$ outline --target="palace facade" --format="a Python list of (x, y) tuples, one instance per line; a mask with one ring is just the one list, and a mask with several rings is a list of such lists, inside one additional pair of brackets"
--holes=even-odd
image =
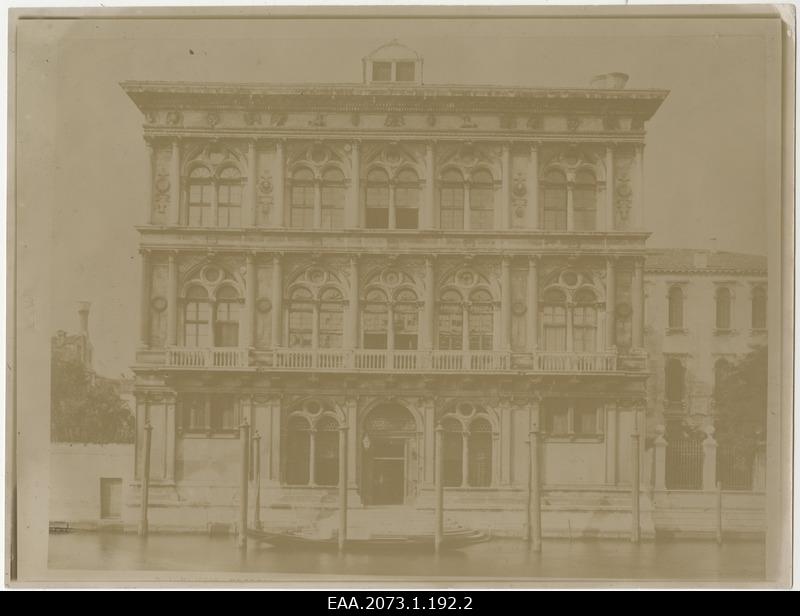
[[(137, 408), (136, 474), (128, 508), (137, 514), (144, 422), (151, 423), (150, 498), (152, 528), (196, 528), (235, 523), (240, 469), (240, 423), (245, 420), (255, 432), (262, 521), (277, 523), (338, 506), (339, 454), (344, 450), (349, 507), (425, 512), (433, 509), (435, 430), (442, 427), (446, 515), (498, 532), (519, 533), (524, 521), (531, 433), (540, 439), (544, 534), (629, 534), (632, 461), (640, 458), (642, 483), (649, 482), (644, 434), (653, 432), (654, 410), (647, 405), (649, 368), (644, 343), (645, 194), (643, 190), (645, 125), (666, 97), (666, 91), (624, 89), (627, 76), (616, 73), (597, 77), (588, 88), (562, 89), (423, 84), (423, 59), (394, 41), (363, 59), (363, 83), (279, 85), (124, 82), (123, 88), (143, 114), (149, 188), (141, 227), (141, 324), (135, 365)], [(651, 532), (644, 500), (642, 533)]]

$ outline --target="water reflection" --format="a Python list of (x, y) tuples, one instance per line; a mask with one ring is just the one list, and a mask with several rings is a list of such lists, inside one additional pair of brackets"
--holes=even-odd
[(416, 551), (347, 552), (343, 554), (251, 543), (246, 551), (239, 548), (234, 537), (185, 534), (175, 535), (154, 534), (145, 539), (132, 534), (75, 532), (50, 536), (49, 563), (52, 568), (69, 569), (175, 571), (214, 571), (372, 576), (453, 576), (522, 578), (680, 580), (696, 581), (741, 580), (756, 581), (764, 578), (764, 543), (757, 541), (739, 541), (717, 545), (710, 541), (692, 541), (646, 542), (638, 545), (622, 540), (597, 540), (589, 541), (545, 540), (540, 553), (532, 552), (526, 543), (517, 539), (496, 539), (439, 555)]

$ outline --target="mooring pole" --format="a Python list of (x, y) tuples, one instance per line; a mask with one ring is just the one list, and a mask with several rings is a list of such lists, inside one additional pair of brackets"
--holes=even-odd
[(541, 479), (540, 456), (540, 435), (538, 423), (538, 412), (529, 435), (530, 442), (531, 460), (530, 474), (531, 484), (531, 506), (532, 512), (530, 513), (531, 523), (531, 550), (538, 552), (541, 551), (542, 538), (541, 517)]
[(530, 542), (532, 538), (532, 505), (533, 455), (533, 445), (532, 438), (533, 432), (529, 432), (528, 451), (529, 456), (526, 475), (527, 481), (526, 488), (526, 512), (524, 532), (524, 539), (526, 542)]
[(638, 543), (640, 539), (640, 454), (639, 415), (638, 407), (634, 407), (633, 416), (633, 424), (631, 436), (631, 460), (632, 468), (631, 479), (632, 519), (631, 542)]
[(144, 456), (141, 483), (141, 504), (140, 521), (138, 531), (139, 536), (147, 536), (149, 531), (148, 522), (150, 463), (152, 435), (153, 428), (148, 419), (144, 427)]
[(254, 476), (255, 487), (254, 504), (254, 529), (261, 530), (261, 517), (260, 480), (260, 442), (261, 438), (259, 432), (255, 429), (253, 438)]
[(240, 508), (238, 543), (239, 548), (247, 549), (247, 521), (249, 478), (249, 450), (251, 445), (249, 436), (250, 432), (250, 427), (245, 417), (240, 425), (241, 455)]
[(348, 511), (347, 490), (348, 478), (347, 473), (348, 469), (347, 460), (347, 443), (348, 429), (346, 425), (340, 428), (339, 435), (339, 515), (338, 550), (343, 552), (347, 538), (347, 515)]
[(444, 523), (444, 485), (443, 487), (444, 476), (443, 427), (439, 424), (435, 429), (435, 488), (436, 492), (435, 511), (435, 527), (434, 542), (435, 552), (439, 553), (443, 539)]
[(722, 496), (722, 486), (720, 481), (717, 481), (716, 486), (716, 543), (721, 544), (723, 540), (723, 519)]

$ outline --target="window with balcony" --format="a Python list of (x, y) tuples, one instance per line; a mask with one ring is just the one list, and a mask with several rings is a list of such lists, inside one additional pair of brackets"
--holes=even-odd
[(212, 305), (206, 289), (200, 286), (191, 286), (186, 295), (184, 329), (184, 344), (188, 347), (204, 347), (213, 346), (211, 331)]
[(718, 331), (729, 331), (732, 326), (732, 321), (731, 317), (732, 309), (732, 295), (730, 290), (726, 287), (721, 287), (717, 289), (715, 297), (715, 326)]
[(321, 195), (321, 220), (322, 228), (329, 229), (339, 229), (343, 227), (344, 219), (344, 211), (346, 195), (346, 188), (344, 175), (339, 169), (331, 168), (324, 171), (322, 176)]
[[(193, 168), (189, 173), (187, 184), (188, 192), (187, 197), (188, 225), (194, 227), (206, 227), (214, 225), (224, 228), (241, 227), (241, 205), (244, 180), (236, 166), (226, 166), (219, 168), (215, 175), (208, 167), (200, 165)], [(217, 220), (213, 220), (215, 209)]]
[(315, 194), (314, 177), (312, 171), (306, 168), (299, 168), (292, 175), (291, 181), (290, 222), (290, 226), (294, 228), (313, 228)]
[(552, 289), (545, 292), (542, 318), (543, 338), (544, 349), (550, 351), (567, 351), (567, 340), (566, 336), (567, 324), (567, 320), (566, 297), (563, 291), (556, 289)]
[(367, 176), (365, 206), (366, 227), (370, 229), (385, 229), (389, 228), (389, 195), (390, 188), (388, 175), (383, 169), (371, 169)]
[(417, 229), (419, 220), (420, 182), (416, 172), (410, 169), (402, 169), (397, 175), (396, 179), (395, 192), (395, 227), (398, 229)]
[(472, 292), (469, 297), (468, 320), (469, 318), (469, 346), (470, 350), (493, 350), (493, 329), (494, 323), (493, 314), (494, 312), (491, 294), (487, 290), (479, 289)]
[(755, 287), (752, 292), (751, 319), (751, 328), (754, 330), (764, 330), (767, 326), (767, 299), (766, 290), (762, 287)]
[(240, 301), (236, 290), (229, 286), (224, 286), (217, 291), (216, 298), (214, 346), (219, 347), (237, 347), (239, 342)]
[(462, 299), (458, 292), (451, 290), (443, 292), (440, 300), (438, 314), (438, 348), (445, 350), (461, 350), (463, 347), (463, 318)]
[(312, 293), (308, 289), (302, 287), (292, 290), (289, 299), (288, 342), (290, 348), (312, 348), (313, 318), (314, 310)]
[(343, 329), (344, 301), (341, 292), (337, 289), (329, 288), (323, 290), (320, 295), (319, 312), (319, 348), (334, 349), (342, 347), (343, 337)]
[(543, 209), (543, 228), (546, 230), (567, 230), (567, 189), (566, 176), (561, 170), (550, 170), (546, 174), (542, 182), (544, 198)]
[(440, 185), (440, 227), (443, 229), (464, 229), (464, 179), (462, 174), (458, 170), (450, 169), (443, 173)]
[(197, 348), (208, 347), (237, 347), (239, 343), (239, 325), (241, 301), (238, 291), (228, 284), (216, 288), (214, 297), (210, 297), (206, 288), (199, 285), (193, 285), (187, 290), (184, 302), (184, 346)]
[(419, 310), (417, 298), (416, 294), (411, 289), (401, 289), (396, 294), (393, 309), (394, 335), (394, 348), (400, 350), (416, 350), (418, 346)]
[(668, 294), (668, 328), (671, 330), (682, 330), (684, 326), (684, 316), (683, 312), (684, 306), (684, 293), (682, 287), (674, 285), (670, 287)]
[(388, 326), (389, 314), (388, 299), (385, 291), (374, 289), (367, 292), (363, 308), (362, 320), (363, 336), (363, 348), (368, 349), (388, 349)]
[(574, 219), (574, 229), (580, 231), (588, 231), (596, 229), (597, 203), (596, 181), (594, 174), (590, 171), (581, 169), (576, 172), (574, 184), (572, 188), (573, 197)]
[(412, 61), (399, 61), (395, 63), (396, 75), (396, 81), (401, 82), (414, 82), (416, 79), (416, 63)]
[(238, 407), (235, 397), (230, 394), (180, 394), (178, 402), (182, 429), (185, 434), (194, 435), (206, 435), (225, 434), (233, 436), (238, 435)]
[(392, 63), (387, 61), (372, 61), (372, 81), (381, 82), (387, 82), (392, 80)]
[(471, 175), (469, 184), (470, 224), (470, 229), (475, 230), (488, 230), (494, 228), (494, 192), (493, 179), (490, 173), (484, 170), (478, 170)]
[(597, 345), (597, 323), (598, 317), (596, 305), (596, 298), (593, 292), (587, 289), (578, 289), (575, 294), (575, 304), (572, 308), (573, 336), (573, 351), (581, 353), (595, 352)]

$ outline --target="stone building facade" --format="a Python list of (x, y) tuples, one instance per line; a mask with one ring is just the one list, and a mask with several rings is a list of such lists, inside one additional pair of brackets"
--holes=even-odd
[(422, 58), (394, 41), (363, 59), (363, 84), (258, 85), (128, 82), (121, 85), (143, 114), (149, 190), (141, 227), (141, 329), (135, 366), (138, 428), (137, 481), (141, 473), (141, 440), (145, 419), (152, 424), (151, 526), (196, 527), (235, 520), (240, 452), (238, 425), (245, 419), (258, 435), (263, 517), (336, 506), (341, 432), (345, 434), (349, 501), (352, 508), (402, 506), (422, 512), (434, 507), (434, 429), (442, 425), (447, 513), (474, 524), (517, 533), (522, 522), (531, 430), (542, 434), (541, 474), (551, 508), (543, 513), (545, 534), (630, 532), (631, 433), (646, 427), (648, 367), (644, 341), (644, 275), (646, 230), (642, 228), (645, 124), (668, 94), (664, 91), (626, 90), (624, 74), (606, 74), (584, 89), (424, 85)]

